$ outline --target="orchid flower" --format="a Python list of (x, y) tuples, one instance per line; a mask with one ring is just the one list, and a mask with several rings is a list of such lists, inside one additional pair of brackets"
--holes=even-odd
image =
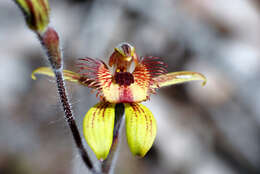
[[(85, 58), (79, 59), (78, 68), (78, 72), (74, 72), (67, 70), (63, 70), (64, 78), (69, 81), (84, 85), (95, 90), (101, 101), (93, 106), (86, 114), (83, 121), (83, 130), (84, 136), (88, 144), (94, 152), (98, 159), (103, 160), (107, 158), (113, 141), (113, 133), (115, 117), (115, 106), (119, 103), (123, 103), (125, 108), (126, 138), (131, 152), (135, 155), (143, 157), (150, 149), (155, 139), (157, 128), (155, 119), (151, 111), (145, 106), (140, 103), (149, 99), (151, 94), (154, 94), (158, 88), (186, 82), (199, 80), (203, 81), (204, 86), (206, 82), (206, 78), (201, 74), (196, 72), (186, 71), (167, 73), (166, 65), (160, 57), (138, 57), (133, 46), (125, 42), (118, 45), (110, 57), (108, 66), (102, 60), (89, 58)], [(36, 79), (35, 74), (42, 74), (50, 76), (55, 76), (49, 67), (41, 67), (33, 71), (32, 78)]]

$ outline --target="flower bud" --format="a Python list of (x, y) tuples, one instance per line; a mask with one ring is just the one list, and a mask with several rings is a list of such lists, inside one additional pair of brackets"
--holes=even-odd
[(61, 68), (62, 67), (62, 63), (61, 59), (62, 59), (61, 51), (59, 41), (59, 37), (57, 33), (54, 29), (49, 27), (45, 33), (41, 36), (39, 36), (42, 43), (47, 52), (48, 58), (50, 62), (53, 69), (57, 70)]
[(22, 11), (25, 17), (28, 27), (34, 31), (39, 33), (43, 33), (46, 29), (49, 23), (49, 12), (50, 10), (48, 0), (15, 0), (15, 1)]

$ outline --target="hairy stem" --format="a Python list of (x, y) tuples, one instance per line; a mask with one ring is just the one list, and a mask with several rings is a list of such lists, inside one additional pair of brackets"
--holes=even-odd
[(113, 136), (113, 140), (109, 155), (107, 159), (102, 163), (102, 169), (103, 173), (108, 174), (113, 174), (114, 172), (114, 170), (118, 156), (120, 141), (121, 133), (123, 129), (124, 125), (124, 106), (122, 103), (116, 105), (115, 116), (115, 124)]
[(66, 90), (62, 72), (63, 66), (62, 52), (60, 48), (60, 40), (58, 34), (55, 29), (49, 27), (49, 10), (50, 12), (48, 0), (14, 0), (14, 1), (22, 11), (24, 15), (27, 25), (38, 37), (42, 45), (45, 50), (50, 64), (52, 68), (56, 78), (57, 87), (60, 100), (63, 107), (64, 112), (66, 120), (69, 126), (73, 136), (75, 142), (81, 156), (87, 168), (91, 170), (93, 173), (97, 173), (92, 162), (89, 157), (86, 150), (83, 145), (81, 137), (70, 105)]
[(71, 130), (74, 140), (79, 151), (83, 160), (88, 168), (92, 170), (93, 169), (93, 165), (83, 145), (81, 137), (71, 109), (66, 92), (65, 85), (63, 79), (62, 71), (58, 70), (56, 71), (55, 72), (56, 80), (58, 91), (59, 96), (62, 104), (66, 120)]
[(65, 89), (65, 84), (62, 71), (63, 67), (62, 50), (61, 52), (58, 33), (52, 28), (48, 27), (45, 33), (42, 34), (38, 33), (38, 37), (43, 47), (45, 48), (47, 56), (48, 56), (48, 60), (52, 68), (55, 75), (56, 79), (57, 88), (60, 100), (61, 103), (63, 108), (66, 121), (69, 126), (75, 142), (83, 161), (88, 169), (92, 171), (94, 174), (98, 173), (89, 157), (88, 153), (83, 145), (80, 133), (74, 117), (73, 114), (69, 100), (67, 96), (66, 87)]
[(45, 49), (48, 57), (48, 60), (52, 68), (55, 75), (56, 79), (57, 88), (60, 100), (61, 103), (64, 111), (65, 118), (69, 126), (75, 142), (79, 152), (87, 168), (91, 170), (93, 173), (97, 173), (94, 168), (94, 166), (92, 162), (89, 157), (87, 152), (83, 145), (80, 133), (73, 114), (69, 100), (67, 96), (66, 87), (65, 89), (65, 84), (62, 72), (63, 66), (62, 51), (60, 50), (59, 37), (56, 31), (52, 28), (48, 27), (45, 33), (42, 34), (38, 33), (38, 37), (42, 45)]

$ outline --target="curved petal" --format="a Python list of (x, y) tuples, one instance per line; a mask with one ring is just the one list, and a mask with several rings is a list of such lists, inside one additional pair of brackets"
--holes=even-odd
[(167, 73), (167, 69), (166, 71), (167, 65), (163, 62), (162, 58), (156, 57), (145, 57), (140, 60), (140, 61), (133, 72), (134, 79), (134, 83), (131, 87), (133, 92), (132, 91), (133, 101), (134, 101), (138, 102), (147, 100), (151, 94), (155, 92), (154, 88), (150, 87), (155, 83), (153, 79), (159, 75), (161, 75)]
[(85, 85), (91, 88), (97, 89), (97, 95), (99, 95), (102, 97), (104, 97), (104, 92), (108, 89), (109, 89), (112, 83), (112, 75), (109, 70), (107, 66), (102, 60), (89, 58), (81, 58), (80, 60), (79, 58), (79, 63), (77, 64), (79, 73), (80, 73), (80, 83), (83, 85)]
[(138, 65), (136, 67), (133, 73), (134, 78), (136, 83), (141, 86), (143, 87), (147, 87), (148, 88), (153, 82), (153, 77), (155, 77), (159, 75), (167, 73), (166, 67), (168, 67), (164, 63), (161, 58), (155, 57), (144, 57), (146, 58), (142, 58), (142, 59)]
[(102, 160), (106, 159), (111, 147), (113, 138), (113, 134), (115, 115), (115, 104), (113, 104), (106, 102), (100, 102), (91, 108), (87, 113), (83, 121), (83, 130), (84, 136), (88, 144), (94, 152), (96, 156), (99, 160)]
[[(32, 72), (31, 77), (34, 80), (36, 80), (36, 76), (34, 75), (38, 74), (45, 75), (52, 77), (54, 77), (54, 74), (52, 69), (48, 67), (40, 67), (36, 69)], [(64, 79), (72, 82), (79, 82), (80, 76), (80, 75), (74, 72), (67, 70), (63, 70), (63, 73)]]
[(181, 72), (176, 72), (164, 74), (153, 78), (154, 82), (154, 84), (150, 87), (154, 88), (158, 88), (162, 87), (167, 86), (178, 84), (193, 81), (203, 81), (202, 84), (204, 86), (206, 84), (207, 80), (205, 76), (201, 74), (196, 72), (186, 71), (179, 71)]
[(125, 104), (126, 127), (126, 132), (128, 144), (132, 153), (135, 155), (141, 156), (142, 157), (148, 152), (152, 145), (154, 141), (156, 134), (157, 128), (155, 119), (153, 115), (149, 109), (143, 105), (138, 103), (132, 103), (130, 104)]

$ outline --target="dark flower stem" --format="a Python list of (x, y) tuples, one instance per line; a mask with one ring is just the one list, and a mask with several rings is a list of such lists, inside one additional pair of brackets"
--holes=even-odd
[(56, 80), (58, 91), (59, 96), (62, 104), (66, 120), (70, 128), (75, 142), (81, 156), (87, 167), (91, 170), (93, 169), (93, 165), (83, 145), (81, 137), (72, 112), (71, 107), (69, 103), (63, 79), (63, 76), (61, 70), (56, 70), (58, 71), (55, 71)]
[(22, 11), (25, 17), (28, 26), (37, 36), (46, 52), (48, 59), (56, 78), (57, 87), (60, 100), (63, 107), (64, 112), (66, 121), (69, 126), (73, 136), (75, 142), (79, 152), (86, 166), (91, 172), (95, 174), (99, 173), (92, 163), (84, 146), (83, 145), (80, 133), (79, 132), (78, 127), (75, 120), (67, 94), (66, 90), (62, 71), (63, 69), (63, 65), (62, 52), (60, 46), (60, 41), (59, 36), (55, 29), (49, 27), (49, 6), (48, 1), (39, 0), (35, 1), (29, 0), (21, 0), (23, 1), (14, 0), (14, 1)]
[(118, 154), (120, 142), (121, 133), (124, 126), (124, 104), (121, 103), (116, 105), (115, 114), (115, 124), (113, 136), (113, 140), (109, 155), (107, 159), (102, 163), (102, 172), (105, 174), (112, 174), (115, 167), (117, 158), (118, 158)]
[(44, 34), (42, 34), (38, 33), (38, 37), (42, 45), (45, 49), (48, 57), (48, 60), (52, 68), (56, 78), (56, 83), (59, 96), (63, 109), (65, 117), (65, 118), (70, 129), (79, 152), (87, 168), (93, 172), (94, 173), (98, 173), (89, 157), (88, 153), (83, 145), (80, 133), (73, 114), (69, 100), (67, 96), (66, 87), (65, 89), (65, 84), (62, 71), (63, 67), (62, 50), (61, 52), (59, 41), (59, 37), (56, 31), (53, 29), (49, 27)]

